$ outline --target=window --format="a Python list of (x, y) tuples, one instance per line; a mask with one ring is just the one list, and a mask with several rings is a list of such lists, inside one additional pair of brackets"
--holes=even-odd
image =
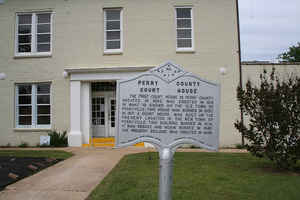
[(120, 9), (104, 9), (104, 52), (107, 53), (114, 53), (114, 52), (118, 53), (122, 52), (122, 10)]
[(177, 34), (176, 41), (176, 50), (179, 51), (192, 51), (194, 50), (193, 39), (193, 25), (192, 12), (192, 8), (188, 7), (176, 7), (176, 36)]
[(39, 83), (37, 84), (20, 84), (16, 85), (16, 128), (51, 128), (51, 115), (50, 92), (50, 83)]
[(19, 56), (34, 55), (46, 55), (51, 53), (52, 27), (52, 13), (48, 13), (42, 12), (44, 13), (21, 13), (17, 14), (16, 37), (16, 56), (21, 55)]

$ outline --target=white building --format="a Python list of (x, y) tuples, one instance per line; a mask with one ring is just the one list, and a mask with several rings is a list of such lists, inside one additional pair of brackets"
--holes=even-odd
[(227, 146), (233, 145), (241, 142), (240, 136), (233, 126), (234, 121), (240, 118), (240, 114), (236, 97), (236, 88), (240, 81), (239, 66), (239, 47), (237, 5), (237, 0), (189, 0), (185, 1), (173, 0), (141, 0), (137, 1), (129, 0), (120, 1), (116, 0), (38, 0), (5, 0), (0, 5), (0, 72), (2, 76), (0, 83), (0, 145), (17, 145), (24, 141), (35, 146), (39, 141), (40, 135), (47, 135), (48, 131), (55, 129), (59, 131), (68, 130), (69, 146), (87, 146), (92, 142), (91, 138), (113, 138), (115, 134), (115, 128), (116, 80), (125, 79), (159, 65), (169, 60), (183, 67), (187, 71), (194, 73), (207, 80), (221, 84), (220, 146)]

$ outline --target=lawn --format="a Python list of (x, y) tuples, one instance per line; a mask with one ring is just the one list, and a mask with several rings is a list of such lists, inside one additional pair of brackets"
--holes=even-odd
[[(287, 200), (299, 199), (300, 193), (299, 187), (300, 183), (300, 173), (293, 172), (285, 172), (274, 169), (269, 161), (262, 159), (255, 158), (249, 154), (229, 153), (190, 153), (176, 152), (174, 159), (173, 184), (172, 188), (173, 200), (244, 200), (248, 199), (265, 200), (269, 199), (276, 200), (289, 199)], [(156, 200), (158, 195), (158, 182), (159, 162), (157, 153), (143, 153), (124, 157), (105, 179), (98, 185), (90, 195), (88, 200)]]

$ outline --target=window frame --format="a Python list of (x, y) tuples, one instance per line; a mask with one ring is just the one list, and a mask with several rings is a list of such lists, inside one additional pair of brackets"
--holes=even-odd
[[(104, 50), (104, 54), (121, 54), (123, 51), (123, 8), (103, 8), (103, 24), (104, 30), (103, 28), (104, 38), (104, 46), (103, 44)], [(106, 11), (108, 11), (109, 10), (116, 10), (120, 11), (120, 44), (120, 48), (118, 49), (107, 49), (106, 30), (106, 21), (107, 23), (106, 16)]]
[[(15, 16), (15, 57), (37, 57), (50, 56), (52, 55), (53, 37), (53, 14), (55, 14), (51, 11), (38, 11), (36, 12), (17, 12)], [(39, 14), (50, 14), (50, 50), (46, 52), (38, 52), (37, 49), (37, 43), (38, 45), (37, 38), (37, 27), (38, 23), (37, 16)], [(31, 15), (31, 52), (19, 52), (19, 38), (18, 40), (19, 32), (19, 16), (21, 15)]]
[[(176, 52), (193, 52), (195, 51), (195, 47), (194, 40), (195, 40), (194, 35), (194, 11), (193, 6), (175, 6), (175, 28), (176, 48)], [(177, 33), (178, 27), (177, 23), (177, 19), (190, 19), (188, 18), (177, 18), (177, 9), (180, 8), (188, 8), (190, 9), (191, 19), (190, 17), (191, 23), (191, 45), (193, 46), (189, 47), (178, 47), (178, 42)]]
[[(16, 128), (27, 129), (51, 129), (52, 123), (52, 86), (51, 82), (40, 82), (36, 83), (19, 83), (15, 84), (15, 126)], [(31, 109), (31, 125), (20, 125), (19, 122), (19, 115), (20, 117), (19, 110), (20, 105), (19, 102), (19, 86), (23, 86), (24, 85), (30, 85), (31, 87), (31, 92), (30, 97), (31, 95), (31, 105), (30, 103)], [(37, 99), (38, 95), (49, 95), (49, 104), (46, 105), (49, 105), (50, 107), (50, 124), (45, 124), (41, 125), (37, 124), (38, 118), (38, 106), (42, 104), (40, 104), (38, 104)], [(49, 84), (50, 88), (50, 93), (44, 94), (38, 94), (37, 87), (40, 84)], [(24, 96), (29, 96), (29, 94), (25, 94), (27, 95), (21, 95)], [(22, 106), (25, 104), (21, 104)]]

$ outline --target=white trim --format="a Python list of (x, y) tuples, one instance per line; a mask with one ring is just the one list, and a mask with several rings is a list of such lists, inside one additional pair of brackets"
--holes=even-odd
[(70, 76), (70, 80), (73, 81), (100, 81), (98, 80), (106, 81), (117, 80), (128, 79), (134, 76), (136, 76), (143, 72), (121, 72), (119, 73), (115, 72), (113, 73), (79, 73), (71, 74)]
[[(52, 55), (53, 35), (53, 14), (54, 12), (47, 10), (48, 11), (44, 11), (24, 12), (17, 12), (16, 15), (15, 34), (15, 53), (14, 57), (18, 58), (27, 57), (48, 57)], [(46, 52), (37, 52), (37, 44), (38, 46), (37, 39), (37, 15), (39, 14), (50, 14), (50, 33), (46, 33), (46, 34), (50, 34), (50, 44), (49, 42), (50, 47), (50, 51)], [(31, 25), (31, 52), (19, 52), (19, 43), (18, 39), (19, 33), (19, 16), (22, 15), (27, 15), (25, 14), (30, 14), (32, 18)]]
[[(193, 53), (195, 51), (195, 47), (194, 40), (195, 42), (194, 29), (194, 21), (193, 6), (175, 6), (175, 28), (176, 34), (175, 32), (176, 39), (176, 52), (180, 53), (181, 52), (188, 52)], [(177, 45), (178, 45), (177, 30), (178, 30), (177, 25), (177, 8), (190, 8), (191, 10), (190, 9), (191, 18), (181, 18), (184, 19), (190, 19), (191, 21), (191, 41), (192, 39), (191, 43), (192, 47), (188, 48), (179, 48)]]
[(131, 67), (105, 67), (91, 68), (87, 68), (75, 67), (65, 68), (65, 71), (71, 74), (74, 73), (100, 73), (117, 72), (142, 72), (147, 71), (155, 67), (156, 66), (133, 66)]
[[(116, 54), (114, 55), (122, 54), (123, 50), (123, 9), (121, 8), (103, 8), (104, 29), (104, 55), (106, 54), (110, 55), (111, 54)], [(116, 31), (120, 31), (120, 48), (118, 49), (107, 49), (107, 45), (106, 34), (107, 30), (106, 29), (106, 21), (107, 23), (106, 16), (106, 11), (109, 10), (116, 10), (120, 11), (120, 25), (120, 30), (116, 30)], [(119, 20), (115, 20), (115, 21), (119, 21)]]
[(110, 68), (73, 68), (65, 69), (70, 75), (70, 80), (73, 81), (95, 81), (99, 80), (106, 81), (116, 80), (127, 79), (133, 76), (136, 76), (143, 72), (147, 71), (155, 67), (112, 67)]

